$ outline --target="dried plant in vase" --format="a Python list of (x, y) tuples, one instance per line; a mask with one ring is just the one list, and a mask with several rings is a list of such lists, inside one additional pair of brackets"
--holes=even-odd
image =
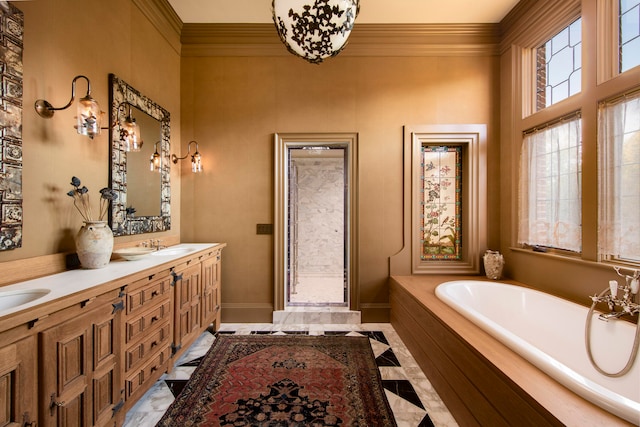
[(71, 184), (74, 188), (66, 194), (74, 199), (74, 205), (85, 221), (104, 221), (106, 214), (107, 214), (110, 202), (115, 200), (117, 196), (113, 190), (105, 187), (100, 190), (100, 195), (99, 215), (97, 219), (93, 218), (89, 195), (89, 189), (85, 186), (81, 186), (81, 180), (73, 175), (71, 180)]
[(67, 194), (74, 199), (74, 205), (84, 220), (84, 224), (80, 229), (75, 239), (77, 254), (83, 268), (101, 268), (107, 266), (110, 260), (113, 247), (114, 240), (112, 231), (104, 220), (109, 208), (109, 202), (115, 200), (116, 196), (115, 192), (107, 187), (100, 190), (99, 216), (94, 220), (89, 197), (89, 191), (86, 186), (82, 186), (80, 179), (74, 176), (71, 180), (72, 189)]

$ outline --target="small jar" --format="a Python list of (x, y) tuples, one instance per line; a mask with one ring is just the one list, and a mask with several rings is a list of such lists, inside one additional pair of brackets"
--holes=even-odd
[(485, 271), (487, 278), (494, 280), (497, 280), (501, 278), (504, 265), (504, 259), (502, 254), (498, 251), (487, 250), (484, 255), (483, 259)]

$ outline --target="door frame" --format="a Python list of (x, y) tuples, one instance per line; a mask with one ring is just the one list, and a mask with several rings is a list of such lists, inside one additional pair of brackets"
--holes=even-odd
[(347, 279), (348, 299), (347, 303), (350, 310), (358, 310), (359, 304), (358, 257), (358, 133), (275, 133), (274, 138), (274, 276), (274, 310), (284, 310), (286, 306), (286, 294), (285, 289), (287, 277), (287, 239), (288, 173), (288, 154), (290, 148), (301, 148), (307, 146), (337, 146), (345, 148), (348, 186), (347, 204), (346, 208), (348, 212), (346, 224), (347, 230)]

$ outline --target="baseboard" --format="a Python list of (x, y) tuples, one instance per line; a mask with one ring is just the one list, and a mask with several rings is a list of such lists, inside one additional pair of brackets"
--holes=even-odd
[(271, 323), (274, 309), (273, 305), (269, 303), (222, 303), (221, 320), (224, 323)]

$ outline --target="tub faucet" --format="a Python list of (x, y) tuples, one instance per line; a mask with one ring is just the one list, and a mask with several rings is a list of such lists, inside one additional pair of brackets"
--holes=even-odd
[[(640, 313), (640, 305), (634, 301), (639, 292), (640, 274), (640, 270), (631, 270), (630, 274), (622, 274), (619, 267), (614, 267), (617, 274), (625, 279), (624, 285), (620, 286), (617, 280), (611, 280), (609, 283), (609, 289), (605, 289), (600, 295), (590, 297), (595, 304), (601, 302), (606, 303), (610, 312), (599, 315), (599, 319), (606, 321), (613, 318), (616, 319), (626, 314), (632, 315)], [(615, 311), (616, 307), (620, 307), (620, 311)], [(609, 294), (605, 293), (609, 290)], [(621, 293), (621, 297), (617, 296)]]
[(613, 318), (616, 319), (620, 317), (626, 313), (624, 311), (620, 311), (616, 312), (617, 311), (612, 311), (608, 313), (603, 313), (598, 316), (599, 319), (604, 321), (608, 321), (608, 320)]

